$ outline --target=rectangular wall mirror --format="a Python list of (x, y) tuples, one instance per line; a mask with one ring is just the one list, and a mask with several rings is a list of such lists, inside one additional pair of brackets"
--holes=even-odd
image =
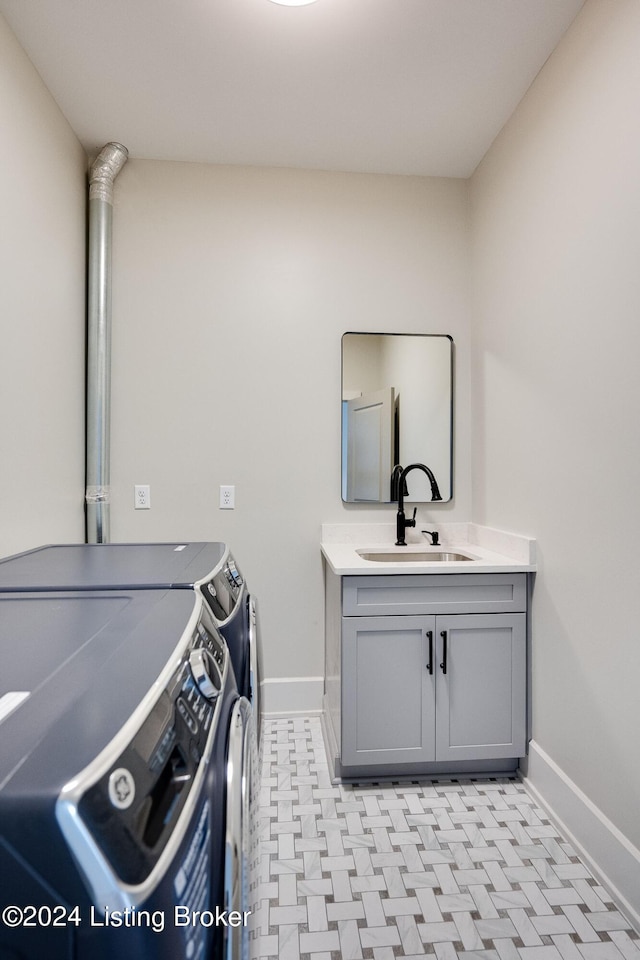
[[(435, 476), (443, 502), (452, 499), (453, 423), (453, 339), (447, 335), (348, 333), (342, 336), (342, 499), (346, 502), (393, 502), (397, 497), (397, 467), (419, 462), (427, 465)], [(420, 471), (412, 471), (407, 478), (408, 490), (405, 501), (428, 502), (433, 499), (429, 479)]]

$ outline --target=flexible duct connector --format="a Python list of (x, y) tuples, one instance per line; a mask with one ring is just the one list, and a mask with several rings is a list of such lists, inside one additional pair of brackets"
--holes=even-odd
[(113, 188), (115, 179), (128, 158), (128, 151), (120, 143), (108, 143), (91, 165), (89, 179), (88, 302), (87, 325), (86, 477), (85, 503), (86, 515), (86, 538), (88, 543), (105, 543), (109, 541), (110, 475), (110, 400), (111, 360), (111, 245)]
[(94, 199), (101, 200), (112, 203), (114, 181), (128, 158), (128, 152), (126, 148), (118, 143), (113, 142), (106, 145), (91, 165), (89, 177), (89, 197), (90, 201)]

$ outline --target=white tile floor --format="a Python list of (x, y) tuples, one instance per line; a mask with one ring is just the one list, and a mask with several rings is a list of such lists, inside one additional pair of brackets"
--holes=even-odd
[(639, 937), (518, 780), (455, 780), (442, 783), (401, 782), (360, 785), (331, 785), (318, 717), (264, 721), (261, 803), (261, 905), (258, 918), (257, 957), (284, 960), (388, 960), (434, 955), (438, 960), (640, 960)]

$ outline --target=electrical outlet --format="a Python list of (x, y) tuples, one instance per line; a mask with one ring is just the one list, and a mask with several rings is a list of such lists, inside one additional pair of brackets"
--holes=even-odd
[(220, 490), (219, 507), (221, 509), (235, 509), (235, 486), (231, 485), (221, 485), (219, 489)]
[(150, 509), (150, 485), (134, 485), (134, 505), (135, 509)]

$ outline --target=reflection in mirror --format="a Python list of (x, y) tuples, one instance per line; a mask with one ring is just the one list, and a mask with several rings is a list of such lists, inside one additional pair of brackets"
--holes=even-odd
[[(443, 501), (452, 499), (452, 393), (453, 339), (446, 335), (344, 333), (342, 340), (342, 499), (347, 502), (392, 502), (397, 500), (398, 468), (417, 462), (427, 465), (435, 476)], [(426, 502), (433, 500), (429, 478), (421, 471), (412, 471), (407, 479), (408, 489), (405, 493), (405, 501)]]

